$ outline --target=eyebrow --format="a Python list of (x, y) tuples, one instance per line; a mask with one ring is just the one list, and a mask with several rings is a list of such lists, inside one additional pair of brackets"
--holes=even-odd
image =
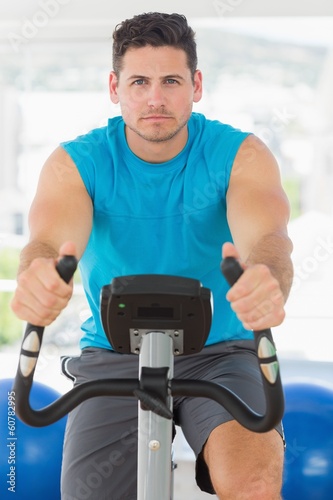
[[(186, 79), (184, 77), (178, 74), (169, 74), (171, 75), (167, 75), (160, 77), (160, 80), (171, 79), (177, 79), (185, 81), (184, 80)], [(136, 75), (134, 74), (127, 78), (127, 81), (131, 80), (142, 79), (150, 80), (152, 78), (142, 75)]]

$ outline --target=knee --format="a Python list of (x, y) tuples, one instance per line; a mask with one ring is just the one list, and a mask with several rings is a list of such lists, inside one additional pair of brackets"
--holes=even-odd
[(220, 500), (281, 500), (281, 495), (282, 481), (277, 478), (275, 479), (271, 478), (269, 479), (265, 478), (264, 473), (259, 477), (247, 477), (245, 478), (238, 474), (235, 478), (230, 477), (226, 477), (222, 474), (220, 478), (211, 478), (213, 486), (217, 495)]

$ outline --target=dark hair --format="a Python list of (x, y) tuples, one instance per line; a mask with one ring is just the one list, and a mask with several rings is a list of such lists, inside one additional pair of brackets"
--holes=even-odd
[(154, 47), (171, 46), (175, 48), (184, 50), (186, 54), (188, 66), (191, 72), (192, 79), (197, 68), (197, 54), (196, 49), (195, 34), (192, 28), (188, 25), (186, 17), (177, 13), (169, 14), (154, 12), (134, 16), (132, 19), (128, 19), (117, 25), (113, 34), (113, 68), (118, 77), (122, 66), (122, 60), (125, 53), (129, 48), (139, 48), (149, 45)]

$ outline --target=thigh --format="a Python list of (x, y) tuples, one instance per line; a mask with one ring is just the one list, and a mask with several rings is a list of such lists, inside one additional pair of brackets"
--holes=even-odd
[[(239, 341), (237, 342), (229, 342), (206, 348), (199, 354), (184, 360), (184, 366), (176, 367), (176, 376), (184, 378), (196, 378), (202, 380), (208, 380), (225, 386), (231, 389), (253, 409), (262, 414), (265, 410), (265, 402), (258, 362), (253, 343), (249, 341)], [(218, 428), (227, 428), (226, 424), (235, 420), (226, 409), (214, 401), (204, 398), (182, 398), (175, 401), (175, 409), (176, 423), (180, 425), (187, 440), (195, 453), (197, 460), (196, 468), (198, 485), (205, 491), (213, 493), (214, 492), (202, 452), (210, 436), (214, 436), (213, 431)], [(276, 436), (283, 449), (283, 434), (282, 425), (277, 425), (277, 432), (273, 431), (273, 435)], [(229, 454), (227, 442), (225, 448), (220, 438), (218, 448), (223, 453)], [(252, 433), (255, 441), (259, 435)]]
[[(113, 397), (98, 397), (87, 400), (70, 413), (67, 423), (65, 437), (62, 470), (62, 500), (133, 500), (137, 498), (137, 415), (138, 405), (135, 398)], [(76, 385), (88, 380), (103, 378), (137, 377), (137, 359), (133, 356), (128, 360), (126, 356), (95, 350), (88, 350), (79, 357), (68, 361), (66, 369), (75, 380)]]

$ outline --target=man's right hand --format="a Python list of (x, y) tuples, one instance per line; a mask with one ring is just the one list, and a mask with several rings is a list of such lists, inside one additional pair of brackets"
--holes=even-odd
[[(68, 284), (60, 277), (55, 267), (57, 260), (50, 258), (44, 258), (40, 257), (34, 259), (28, 268), (21, 272), (18, 278), (17, 287), (11, 304), (11, 308), (18, 318), (37, 326), (46, 326), (52, 323), (66, 306), (72, 295), (73, 287), (72, 281)], [(70, 242), (66, 242), (61, 247), (59, 253), (59, 259), (65, 255), (76, 255), (76, 248), (74, 243)]]

